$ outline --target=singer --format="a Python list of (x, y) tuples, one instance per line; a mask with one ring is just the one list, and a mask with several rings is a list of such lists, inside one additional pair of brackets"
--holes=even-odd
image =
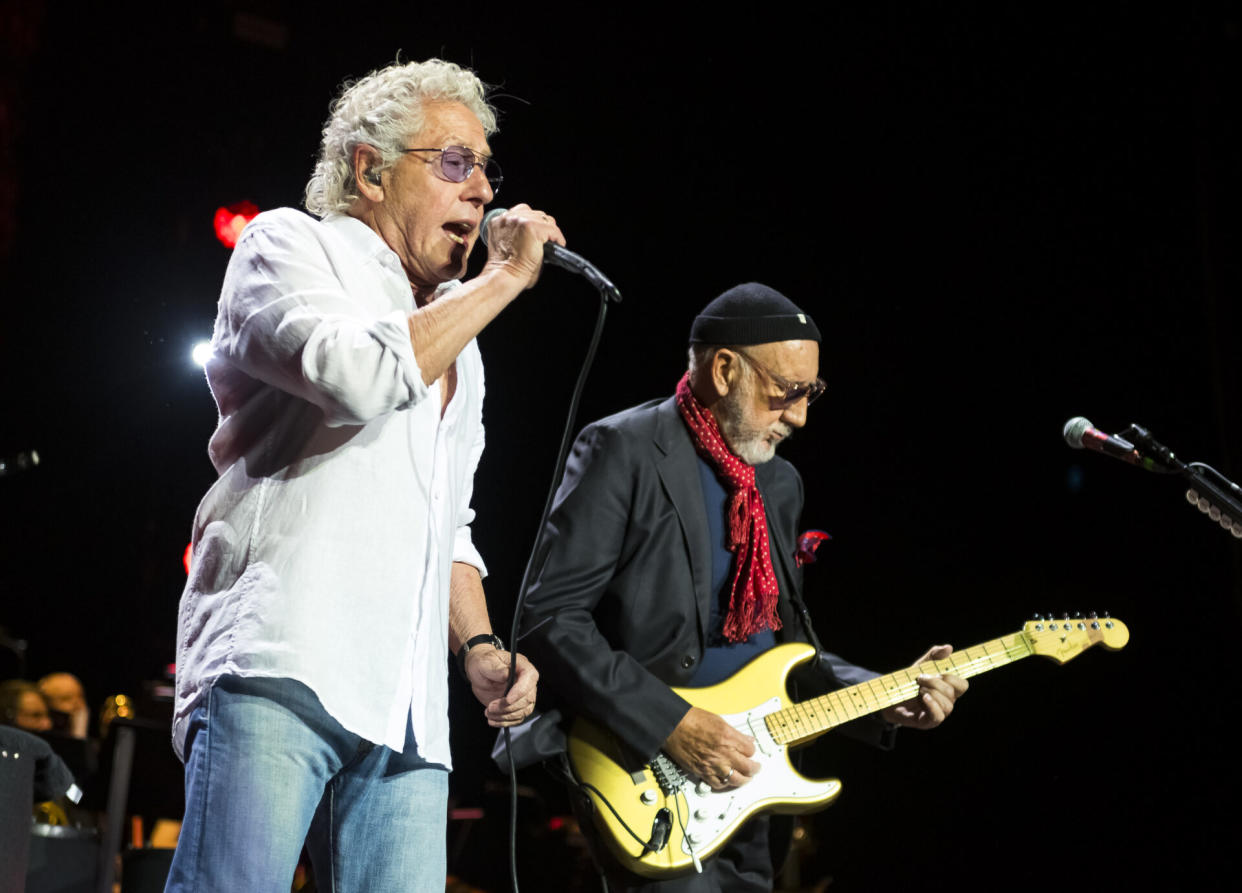
[[(331, 108), (304, 204), (318, 219), (289, 208), (261, 214), (244, 230), (226, 271), (206, 374), (221, 416), (208, 450), (219, 477), (200, 503), (193, 527), (193, 559), (179, 610), (174, 746), (186, 765), (187, 808), (167, 890), (288, 891), (305, 841), (321, 889), (379, 892), (444, 891), (448, 748), (446, 657), (452, 650), (493, 726), (517, 724), (532, 710), (538, 673), (524, 657), (507, 652), (490, 627), (481, 580), (486, 568), (471, 539), (473, 477), (483, 448), (483, 370), (475, 337), (503, 308), (537, 281), (545, 242), (565, 243), (552, 217), (520, 204), (492, 222), (486, 266), (474, 280), (459, 281), (501, 177), (488, 140), (497, 126), (481, 80), (455, 64), (434, 59), (388, 66), (346, 87)], [(503, 695), (509, 660), (517, 660), (517, 683)]]
[[(647, 761), (662, 751), (717, 792), (746, 785), (758, 769), (754, 741), (714, 713), (692, 706), (669, 686), (700, 687), (722, 683), (752, 659), (782, 641), (818, 642), (801, 607), (802, 572), (796, 559), (803, 482), (794, 467), (774, 454), (778, 445), (806, 423), (810, 403), (825, 390), (818, 374), (820, 333), (811, 317), (774, 289), (750, 282), (728, 290), (706, 306), (690, 327), (689, 365), (671, 397), (651, 401), (587, 426), (575, 444), (544, 534), (546, 545), (527, 595), (522, 642), (545, 672), (544, 694), (565, 712), (588, 716)], [(710, 893), (771, 890), (775, 872), (769, 849), (769, 825), (782, 820), (762, 815), (749, 821), (699, 873), (654, 882), (628, 873), (594, 837), (588, 798), (578, 792), (574, 804), (611, 890)], [(929, 729), (943, 721), (967, 686), (966, 680), (949, 674), (920, 677), (920, 696), (844, 728), (874, 744), (887, 744), (894, 724)], [(878, 675), (825, 652), (799, 697), (873, 678)], [(935, 646), (916, 662), (946, 657), (951, 647)]]

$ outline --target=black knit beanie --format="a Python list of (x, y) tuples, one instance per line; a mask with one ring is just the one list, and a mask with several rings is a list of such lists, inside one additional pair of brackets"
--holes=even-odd
[(750, 282), (729, 289), (710, 302), (694, 320), (690, 331), (690, 343), (742, 346), (792, 340), (806, 340), (821, 341), (821, 335), (813, 320), (782, 294), (763, 284)]

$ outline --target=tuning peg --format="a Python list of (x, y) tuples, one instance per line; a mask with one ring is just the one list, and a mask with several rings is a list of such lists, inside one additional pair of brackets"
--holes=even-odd
[(1062, 621), (1063, 620), (1068, 620), (1069, 616), (1068, 612), (1063, 612), (1061, 616)]
[(1093, 619), (1093, 620), (1098, 618), (1098, 613), (1093, 611), (1088, 614), (1089, 619)]
[(1083, 615), (1081, 611), (1076, 611), (1073, 616), (1074, 616), (1074, 619), (1082, 619)]
[(1032, 617), (1032, 621), (1041, 621), (1045, 618), (1040, 613), (1036, 612)]

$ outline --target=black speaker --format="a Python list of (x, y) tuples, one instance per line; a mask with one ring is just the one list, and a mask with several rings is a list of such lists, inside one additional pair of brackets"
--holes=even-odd
[(122, 874), (121, 893), (163, 893), (175, 849), (132, 849), (124, 852), (122, 856)]
[(51, 825), (35, 825), (31, 837), (26, 879), (26, 893), (95, 893), (97, 869), (101, 844), (98, 834), (93, 830)]

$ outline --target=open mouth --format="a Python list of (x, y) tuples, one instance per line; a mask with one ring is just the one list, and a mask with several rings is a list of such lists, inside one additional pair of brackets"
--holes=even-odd
[(452, 222), (444, 225), (444, 230), (450, 239), (460, 245), (465, 246), (468, 244), (467, 240), (474, 227), (471, 224), (459, 222)]

